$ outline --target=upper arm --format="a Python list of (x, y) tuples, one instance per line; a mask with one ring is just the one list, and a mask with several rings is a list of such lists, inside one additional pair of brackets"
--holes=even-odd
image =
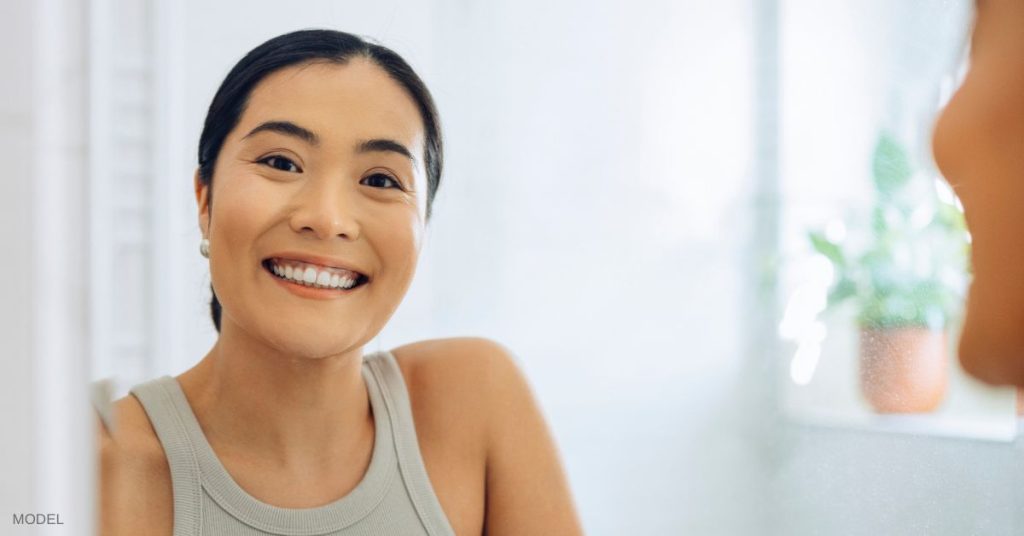
[(503, 346), (481, 339), (479, 352), (486, 357), (486, 382), (489, 413), (486, 444), (486, 509), (485, 532), (488, 536), (531, 534), (550, 534), (569, 535), (582, 534), (568, 484), (552, 434), (524, 375), (511, 354)]

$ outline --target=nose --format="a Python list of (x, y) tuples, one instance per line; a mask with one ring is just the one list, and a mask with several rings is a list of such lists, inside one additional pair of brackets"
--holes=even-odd
[(355, 240), (360, 236), (361, 227), (357, 213), (358, 205), (354, 189), (346, 186), (345, 180), (326, 176), (313, 179), (306, 183), (297, 195), (296, 206), (290, 218), (290, 227), (301, 235), (312, 231), (319, 239), (326, 240), (336, 236), (349, 240)]

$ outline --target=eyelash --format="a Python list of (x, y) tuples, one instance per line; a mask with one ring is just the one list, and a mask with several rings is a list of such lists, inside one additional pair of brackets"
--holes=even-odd
[[(280, 168), (270, 163), (273, 160), (281, 161), (291, 165), (299, 172), (302, 170), (293, 162), (288, 158), (278, 155), (272, 155), (256, 161), (279, 171), (288, 171), (290, 170)], [(363, 180), (370, 178), (377, 177), (383, 177), (391, 182), (394, 186), (384, 187), (385, 188), (394, 188), (402, 190), (401, 183), (395, 178), (390, 175), (383, 173), (375, 173), (368, 176)]]
[(281, 171), (289, 171), (286, 169), (282, 169), (275, 166), (269, 163), (270, 161), (275, 160), (282, 161), (292, 165), (301, 173), (301, 169), (296, 164), (289, 159), (285, 157), (277, 155), (272, 155), (261, 159), (256, 162), (262, 163), (276, 170)]
[(403, 189), (399, 181), (395, 178), (387, 174), (383, 173), (374, 173), (364, 178), (364, 180), (375, 177), (383, 177), (392, 182), (394, 186), (386, 187), (384, 188), (393, 188), (403, 190)]

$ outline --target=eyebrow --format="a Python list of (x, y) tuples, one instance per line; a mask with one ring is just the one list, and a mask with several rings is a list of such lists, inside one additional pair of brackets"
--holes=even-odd
[(389, 139), (370, 139), (360, 143), (357, 148), (357, 152), (363, 153), (368, 152), (392, 152), (400, 154), (406, 157), (414, 163), (417, 161), (409, 149), (400, 143)]
[[(312, 131), (289, 121), (267, 121), (257, 126), (241, 139), (246, 139), (261, 132), (274, 132), (299, 139), (313, 146), (320, 145), (320, 137)], [(408, 148), (399, 142), (389, 139), (378, 138), (361, 141), (357, 147), (357, 152), (361, 153), (374, 152), (393, 152), (404, 156), (415, 163), (416, 159)]]
[(313, 146), (318, 146), (320, 142), (319, 137), (313, 132), (290, 121), (269, 121), (259, 124), (241, 139), (246, 139), (258, 133), (267, 131), (274, 132), (297, 138)]

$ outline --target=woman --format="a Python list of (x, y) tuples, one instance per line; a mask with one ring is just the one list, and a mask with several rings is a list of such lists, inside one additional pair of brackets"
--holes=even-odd
[(1024, 3), (1020, 0), (977, 0), (971, 51), (970, 68), (962, 84), (936, 123), (933, 145), (936, 162), (962, 201), (968, 226), (972, 236), (972, 261), (974, 276), (967, 301), (966, 317), (959, 345), (960, 362), (968, 372), (989, 383), (1024, 386), (1024, 219), (1024, 44)]
[(442, 148), (437, 116), (429, 91), (407, 64), (391, 50), (339, 31), (307, 30), (282, 35), (255, 48), (230, 71), (211, 103), (199, 144), (199, 164), (194, 180), (204, 255), (210, 259), (213, 320), (220, 337), (200, 363), (176, 378), (162, 377), (140, 385), (115, 404), (112, 436), (101, 429), (101, 534), (293, 534), (504, 535), (581, 533), (555, 446), (525, 380), (506, 350), (489, 340), (468, 338), (423, 341), (364, 356), (362, 347), (377, 335), (400, 303), (412, 279), (441, 172)]

